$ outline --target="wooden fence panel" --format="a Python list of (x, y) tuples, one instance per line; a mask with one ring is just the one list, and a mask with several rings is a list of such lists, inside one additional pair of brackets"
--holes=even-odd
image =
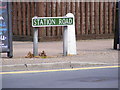
[[(38, 2), (37, 4), (38, 10), (37, 8), (37, 12), (36, 12), (39, 17), (44, 17), (44, 11), (45, 11), (44, 7), (44, 3), (42, 2)], [(39, 39), (42, 39), (40, 38), (44, 37), (44, 33), (45, 29), (44, 31), (45, 28), (43, 27), (41, 28), (39, 28), (38, 35), (39, 35)]]
[[(60, 16), (59, 15), (59, 11), (60, 5), (57, 1), (56, 4), (56, 17)], [(60, 28), (58, 27), (56, 27), (57, 31), (56, 29), (56, 36), (59, 37), (60, 35)]]
[(30, 3), (28, 2), (26, 2), (27, 4), (26, 3), (27, 9), (26, 13), (27, 11), (27, 35), (30, 36), (31, 31), (31, 27), (30, 29), (31, 26), (31, 22), (30, 24), (31, 18), (30, 19), (31, 12), (30, 11), (31, 7), (30, 9)]
[(85, 4), (84, 2), (81, 2), (80, 15), (81, 15), (80, 18), (81, 18), (80, 25), (81, 30), (80, 28), (81, 31), (81, 35), (85, 34), (84, 33), (84, 27), (85, 23), (84, 25), (85, 21), (84, 22), (85, 17), (84, 19), (85, 7), (84, 8)]
[(95, 13), (94, 11), (95, 15), (94, 21), (95, 29), (95, 34), (99, 34), (99, 5), (98, 4), (100, 3), (96, 2), (95, 2), (94, 6), (95, 10), (94, 8)]
[(113, 9), (113, 31), (115, 31), (115, 28), (116, 24), (115, 26), (116, 18), (116, 2), (114, 2), (113, 5), (114, 6)]
[(88, 33), (88, 29), (89, 25), (88, 26), (89, 22), (88, 19), (89, 21), (89, 3), (87, 1), (85, 4), (85, 32), (86, 36)]
[[(60, 10), (61, 14), (60, 16), (64, 16), (65, 15), (65, 11), (64, 8), (65, 10), (64, 3), (65, 2), (60, 2), (60, 8), (61, 6)], [(63, 32), (64, 28), (62, 26), (60, 29), (60, 36), (64, 35), (63, 34)]]
[(99, 16), (100, 20), (99, 18), (100, 22), (99, 20), (100, 24), (99, 23), (100, 27), (99, 25), (100, 34), (103, 34), (103, 2), (100, 2), (100, 6), (99, 4), (100, 10), (100, 18)]
[[(30, 3), (31, 9), (31, 14), (30, 18), (31, 16), (30, 23), (32, 23), (32, 19), (35, 15), (35, 3), (33, 2)], [(30, 36), (33, 36), (33, 29), (32, 25), (30, 25), (31, 27), (31, 31)]]
[(108, 21), (109, 23), (108, 26), (109, 24), (108, 28), (109, 32), (107, 32), (111, 34), (112, 32), (112, 24), (113, 20), (112, 15), (112, 7), (113, 3), (109, 3), (109, 12), (108, 10), (109, 14), (108, 13), (109, 17), (108, 15), (109, 20)]
[[(51, 17), (55, 17), (55, 2), (51, 2)], [(57, 36), (55, 34), (56, 30), (55, 27), (51, 27), (51, 36), (54, 36), (52, 37)]]
[[(19, 35), (17, 34), (18, 33), (18, 30), (17, 30), (17, 11), (18, 9), (17, 9), (17, 3), (16, 2), (12, 3), (12, 6), (14, 6), (14, 7), (12, 7), (13, 13), (12, 13), (13, 14), (13, 18), (12, 19), (13, 21), (12, 22), (14, 23), (12, 25), (13, 26), (13, 35)], [(16, 7), (16, 8), (15, 8)]]
[[(50, 17), (50, 12), (51, 14), (50, 9), (50, 4), (52, 3), (48, 2), (46, 4), (46, 17)], [(46, 36), (50, 36), (50, 34), (51, 30), (50, 32), (51, 28), (49, 27), (47, 27), (46, 30)]]
[(103, 33), (107, 34), (108, 32), (108, 3), (106, 3), (108, 2), (104, 3), (104, 30), (105, 32)]
[[(14, 2), (12, 3), (13, 7), (13, 19), (12, 17), (13, 23), (13, 35), (29, 37), (33, 36), (33, 29), (31, 24), (31, 20), (33, 16), (46, 17), (55, 17), (64, 16), (68, 13), (73, 13), (75, 16), (75, 22), (76, 36), (79, 37), (84, 36), (86, 37), (90, 35), (109, 35), (113, 34), (115, 26), (115, 20), (116, 10), (115, 12), (116, 7), (116, 3), (112, 2), (90, 2)], [(63, 34), (63, 27), (46, 27), (44, 28), (40, 28), (39, 31), (39, 38), (44, 40), (44, 37), (49, 38), (55, 38), (56, 36), (56, 39), (61, 38)]]
[(75, 13), (75, 25), (76, 35), (78, 35), (79, 27), (79, 8), (78, 4), (80, 3), (76, 2), (75, 5), (75, 9), (76, 7), (75, 11), (76, 15)]
[(95, 3), (91, 2), (90, 3), (90, 34), (94, 33), (93, 32), (93, 20), (94, 22), (93, 15), (94, 10), (93, 7), (94, 9), (93, 4)]
[(18, 2), (18, 29), (20, 37), (22, 34), (22, 21), (21, 23), (22, 19), (21, 20), (22, 16), (21, 12), (22, 14), (21, 9), (21, 4), (22, 3)]
[(22, 3), (22, 7), (23, 7), (22, 11), (23, 17), (23, 35), (26, 36), (27, 35), (26, 32), (26, 26), (27, 22), (26, 24), (27, 20), (26, 17), (27, 19), (26, 12), (26, 3)]
[(69, 2), (66, 2), (66, 13), (69, 13), (70, 11), (69, 6)]

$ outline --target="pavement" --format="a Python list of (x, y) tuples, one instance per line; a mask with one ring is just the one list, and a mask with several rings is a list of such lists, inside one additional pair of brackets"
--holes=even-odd
[(118, 50), (113, 50), (113, 39), (99, 39), (97, 40), (78, 40), (77, 43), (77, 55), (73, 56), (63, 56), (63, 42), (61, 41), (43, 42), (39, 42), (39, 53), (42, 53), (40, 52), (45, 51), (47, 55), (47, 58), (25, 58), (26, 55), (27, 57), (28, 52), (33, 52), (33, 42), (20, 42), (14, 41), (13, 44), (13, 51), (14, 57), (12, 58), (7, 58), (5, 53), (2, 53), (1, 56), (2, 57), (1, 59), (2, 65), (1, 63), (0, 67), (3, 72), (6, 71), (14, 71), (39, 70), (59, 69), (70, 68), (86, 67), (95, 66), (99, 66), (104, 65), (102, 66), (111, 65), (118, 65)]

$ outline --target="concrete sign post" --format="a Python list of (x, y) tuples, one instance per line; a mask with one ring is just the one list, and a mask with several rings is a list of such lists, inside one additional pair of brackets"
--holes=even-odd
[[(67, 25), (67, 30), (66, 28), (67, 32), (68, 33), (63, 34), (67, 36), (67, 40), (64, 42), (67, 42), (67, 47), (66, 47), (67, 49), (66, 53), (67, 51), (67, 55), (76, 55), (77, 54), (76, 49), (76, 42), (75, 29), (75, 22), (73, 20), (73, 25)], [(72, 19), (75, 20), (74, 17), (75, 16), (71, 13), (69, 13), (65, 16), (70, 17), (74, 18)]]
[(76, 49), (76, 41), (75, 32), (75, 28), (74, 15), (72, 13), (68, 13), (65, 17), (33, 17), (32, 20), (32, 27), (36, 28), (34, 29), (34, 37), (33, 48), (33, 52), (34, 56), (38, 56), (38, 44), (37, 46), (38, 42), (38, 30), (37, 28), (39, 27), (43, 27), (58, 26), (64, 26), (63, 42), (63, 54), (64, 56), (71, 55), (75, 55), (77, 54)]
[(34, 28), (34, 37), (33, 48), (33, 52), (34, 56), (38, 56), (38, 28)]

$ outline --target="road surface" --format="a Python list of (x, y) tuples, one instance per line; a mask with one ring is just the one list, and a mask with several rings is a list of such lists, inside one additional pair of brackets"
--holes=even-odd
[(64, 71), (48, 72), (28, 73), (14, 74), (16, 73), (10, 74), (6, 74), (2, 75), (2, 84), (3, 88), (118, 88), (118, 68), (101, 68), (97, 69), (93, 69), (77, 70), (72, 71), (72, 70), (68, 71)]

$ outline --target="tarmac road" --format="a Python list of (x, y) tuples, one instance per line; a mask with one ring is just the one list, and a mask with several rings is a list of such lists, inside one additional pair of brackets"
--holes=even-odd
[(33, 72), (29, 73), (25, 73), (15, 74), (16, 73), (10, 74), (3, 74), (2, 77), (2, 82), (3, 88), (118, 88), (118, 68), (114, 67), (110, 67), (112, 68), (107, 68), (85, 69), (76, 70), (62, 71), (58, 71), (60, 70), (53, 72), (36, 72), (38, 73)]

